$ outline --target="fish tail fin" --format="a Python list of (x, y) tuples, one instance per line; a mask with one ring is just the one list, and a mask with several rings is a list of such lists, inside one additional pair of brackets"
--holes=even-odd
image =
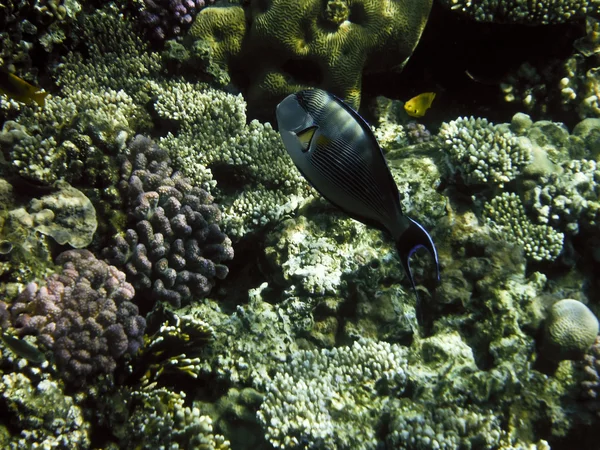
[(396, 243), (396, 247), (400, 257), (401, 262), (414, 290), (416, 291), (416, 287), (410, 267), (410, 257), (418, 248), (423, 247), (428, 250), (434, 260), (436, 267), (436, 278), (439, 282), (440, 277), (438, 256), (436, 248), (431, 237), (425, 229), (417, 222), (407, 217), (409, 224), (408, 228), (402, 233)]
[(36, 91), (38, 92), (33, 93), (32, 98), (40, 107), (44, 107), (46, 98), (49, 93), (50, 92), (42, 91)]

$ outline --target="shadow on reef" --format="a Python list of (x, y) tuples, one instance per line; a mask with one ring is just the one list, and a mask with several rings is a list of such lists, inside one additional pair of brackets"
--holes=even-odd
[[(509, 104), (503, 100), (500, 83), (508, 73), (515, 70), (526, 61), (534, 65), (539, 62), (566, 58), (572, 53), (574, 41), (584, 35), (585, 24), (577, 22), (559, 25), (534, 26), (479, 23), (465, 18), (434, 3), (428, 22), (420, 41), (402, 73), (366, 74), (363, 80), (363, 97), (383, 96), (405, 100), (423, 92), (433, 91), (437, 94), (433, 106), (422, 120), (430, 127), (437, 127), (443, 121), (460, 116), (481, 116), (495, 122), (505, 122), (523, 107), (517, 103)], [(554, 121), (561, 121), (572, 127), (577, 116), (560, 111), (548, 111)], [(362, 106), (366, 106), (368, 102), (363, 100)]]

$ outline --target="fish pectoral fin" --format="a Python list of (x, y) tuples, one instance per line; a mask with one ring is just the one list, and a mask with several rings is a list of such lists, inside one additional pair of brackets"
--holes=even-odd
[(303, 152), (307, 152), (311, 145), (311, 143), (319, 126), (313, 125), (295, 134), (296, 135), (301, 146)]

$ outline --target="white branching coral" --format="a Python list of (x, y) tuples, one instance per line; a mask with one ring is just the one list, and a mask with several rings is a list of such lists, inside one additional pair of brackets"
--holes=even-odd
[(528, 257), (535, 261), (554, 260), (562, 250), (564, 238), (563, 234), (546, 225), (537, 225), (532, 223), (527, 216), (523, 205), (517, 194), (504, 192), (485, 205), (484, 215), (489, 219), (490, 225), (498, 231), (507, 241), (516, 243), (521, 246)]
[(273, 379), (267, 383), (267, 395), (257, 415), (266, 432), (266, 437), (275, 448), (334, 448), (375, 449), (377, 441), (375, 425), (388, 397), (378, 394), (378, 388), (401, 393), (406, 383), (406, 350), (395, 344), (363, 340), (349, 347), (315, 350), (302, 350), (294, 353), (288, 363), (282, 366)]
[(500, 186), (514, 179), (521, 171), (527, 165), (532, 161), (532, 144), (526, 137), (517, 136), (505, 125), (494, 125), (485, 118), (469, 118), (461, 118), (442, 125), (439, 135), (443, 149), (447, 155), (447, 161), (451, 169), (460, 173), (466, 184), (494, 184)]
[(454, 10), (460, 11), (480, 22), (509, 23), (520, 23), (533, 25), (557, 23), (562, 23), (583, 16), (587, 13), (597, 10), (600, 5), (599, 0), (538, 0), (534, 1), (528, 0), (441, 0), (442, 4)]

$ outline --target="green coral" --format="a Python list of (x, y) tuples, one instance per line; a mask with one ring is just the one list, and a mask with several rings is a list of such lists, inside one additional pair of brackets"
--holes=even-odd
[(335, 93), (357, 108), (360, 102), (362, 75), (364, 71), (384, 71), (403, 66), (416, 46), (425, 25), (432, 2), (428, 0), (410, 0), (402, 2), (387, 0), (333, 0), (326, 2), (311, 0), (295, 1), (276, 0), (269, 2), (252, 2), (247, 12), (248, 18), (245, 23), (243, 7), (206, 8), (197, 16), (189, 34), (194, 38), (206, 40), (212, 45), (214, 54), (219, 56), (221, 64), (230, 68), (229, 72), (234, 73), (233, 67), (243, 67), (244, 74), (249, 77), (248, 102), (262, 114), (271, 114), (277, 102), (286, 95), (307, 87), (318, 87)]
[(564, 299), (554, 303), (549, 310), (544, 329), (543, 354), (548, 358), (558, 361), (566, 359), (579, 359), (592, 346), (599, 332), (599, 321), (586, 305), (576, 300), (570, 299)]
[(494, 198), (485, 205), (485, 215), (489, 220), (491, 226), (497, 230), (498, 234), (509, 242), (513, 242), (522, 247), (526, 255), (534, 261), (555, 260), (562, 250), (564, 238), (563, 234), (546, 225), (537, 225), (532, 223), (527, 216), (521, 200), (515, 193), (505, 193)]
[(600, 4), (597, 0), (539, 0), (535, 1), (521, 0), (441, 0), (441, 4), (453, 10), (459, 11), (480, 22), (511, 23), (521, 23), (533, 25), (556, 23), (561, 23), (583, 17), (587, 13), (596, 12)]

